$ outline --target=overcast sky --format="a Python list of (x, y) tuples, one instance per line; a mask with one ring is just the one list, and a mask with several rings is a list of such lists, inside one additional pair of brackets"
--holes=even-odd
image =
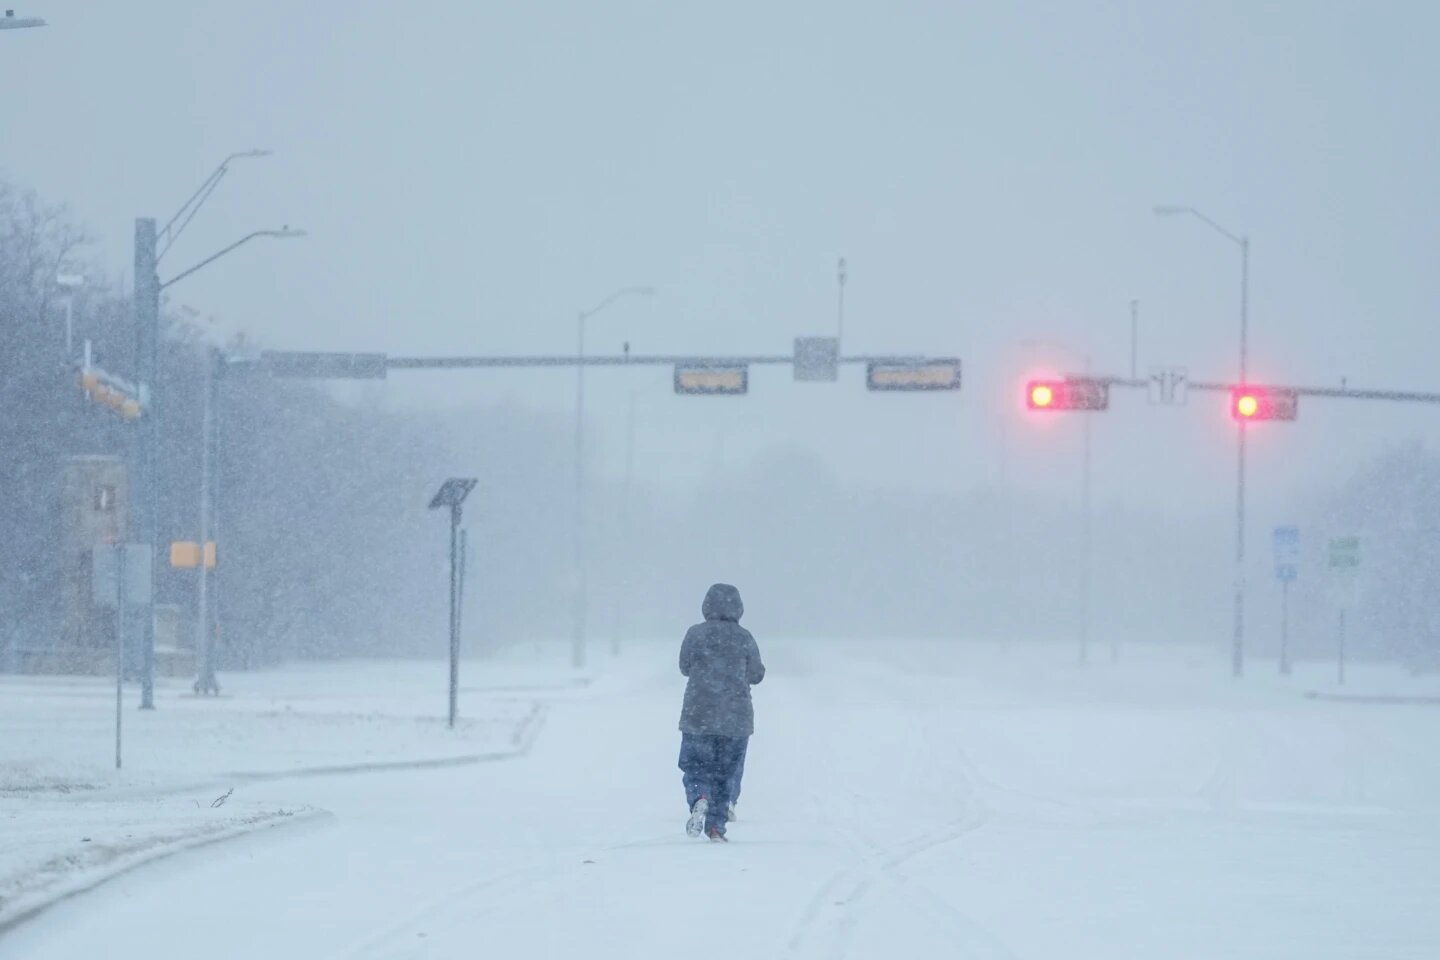
[[(756, 372), (746, 399), (674, 398), (668, 370), (595, 373), (588, 396), (600, 469), (619, 472), (626, 396), (637, 391), (640, 472), (656, 482), (684, 483), (712, 467), (797, 441), (819, 450), (843, 483), (966, 491), (1009, 481), (1056, 492), (1073, 490), (1078, 420), (1032, 421), (1017, 410), (1025, 373), (1078, 367), (1088, 352), (1098, 372), (1127, 373), (1130, 299), (1141, 302), (1141, 364), (1185, 364), (1196, 377), (1234, 377), (1238, 342), (1239, 251), (1196, 221), (1156, 219), (1155, 203), (1192, 204), (1253, 241), (1252, 364), (1255, 380), (1439, 389), (1440, 126), (1435, 105), (1440, 8), (1425, 2), (948, 3), (332, 2), (181, 0), (117, 3), (16, 0), (18, 13), (48, 17), (48, 29), (0, 34), (0, 176), (70, 204), (117, 278), (129, 268), (134, 217), (167, 218), (226, 153), (261, 146), (274, 157), (240, 162), (161, 271), (165, 277), (254, 228), (302, 226), (308, 239), (251, 245), (174, 289), (174, 301), (279, 348), (380, 350), (405, 354), (573, 351), (575, 314), (625, 284), (655, 285), (657, 297), (620, 303), (592, 321), (590, 344), (605, 352), (787, 352), (794, 337), (834, 328), (836, 257), (849, 259), (846, 352), (959, 354), (967, 379), (960, 396), (870, 396), (856, 370), (834, 385), (794, 384), (783, 371)], [(1193, 396), (1188, 410), (1149, 408), (1140, 394), (1119, 393), (1095, 423), (1097, 498), (1222, 512), (1233, 497), (1233, 432), (1220, 397)], [(1257, 523), (1285, 520), (1286, 498), (1334, 483), (1387, 444), (1440, 436), (1440, 409), (1304, 401), (1299, 422), (1255, 431)], [(390, 404), (517, 401), (572, 416), (573, 374), (397, 375), (383, 393)]]

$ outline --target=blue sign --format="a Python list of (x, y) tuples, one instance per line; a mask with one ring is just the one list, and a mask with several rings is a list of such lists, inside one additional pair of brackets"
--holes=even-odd
[(1274, 529), (1274, 545), (1276, 578), (1284, 583), (1292, 582), (1297, 578), (1299, 557), (1299, 528), (1295, 526), (1281, 526)]

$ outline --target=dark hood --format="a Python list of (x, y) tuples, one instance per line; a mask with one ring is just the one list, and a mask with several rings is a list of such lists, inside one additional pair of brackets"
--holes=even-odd
[(720, 620), (738, 622), (744, 614), (744, 607), (738, 588), (728, 584), (719, 583), (712, 586), (708, 591), (702, 606), (703, 617), (708, 621)]

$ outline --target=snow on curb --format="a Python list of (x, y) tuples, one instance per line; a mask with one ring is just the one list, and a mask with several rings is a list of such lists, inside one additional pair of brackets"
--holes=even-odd
[(543, 705), (536, 703), (512, 733), (510, 749), (458, 755), (407, 760), (364, 761), (345, 764), (311, 766), (275, 771), (234, 772), (217, 779), (213, 783), (224, 783), (231, 779), (252, 782), (274, 781), (292, 778), (451, 767), (511, 759), (528, 755), (543, 725), (545, 713)]
[[(303, 808), (265, 810), (218, 822), (167, 825), (159, 832), (88, 845), (57, 853), (38, 865), (9, 876), (0, 873), (0, 935), (60, 903), (141, 867), (188, 851), (263, 831), (310, 822), (333, 816), (326, 810)], [(514, 729), (510, 749), (413, 760), (380, 761), (229, 774), (205, 783), (194, 783), (144, 791), (143, 796), (156, 800), (242, 781), (254, 782), (277, 781), (290, 778), (449, 767), (517, 758), (529, 754), (544, 725), (545, 709), (538, 702)], [(141, 790), (107, 792), (84, 802), (108, 805), (121, 800), (121, 795), (140, 796)], [(44, 803), (30, 796), (21, 803)]]
[(220, 843), (262, 831), (306, 823), (333, 816), (327, 811), (311, 808), (271, 810), (221, 822), (178, 827), (157, 835), (150, 835), (117, 843), (97, 844), (80, 851), (56, 856), (39, 867), (13, 878), (0, 878), (0, 935), (59, 903), (139, 868), (187, 851)]

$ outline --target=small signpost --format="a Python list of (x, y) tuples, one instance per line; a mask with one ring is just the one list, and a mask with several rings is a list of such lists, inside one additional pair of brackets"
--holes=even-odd
[(1290, 676), (1291, 668), (1288, 646), (1288, 594), (1290, 584), (1297, 578), (1299, 557), (1299, 528), (1294, 526), (1275, 527), (1273, 535), (1276, 579), (1281, 582), (1282, 602), (1281, 639), (1279, 655), (1279, 672), (1283, 675)]
[(1358, 575), (1361, 559), (1359, 538), (1351, 536), (1331, 539), (1328, 546), (1328, 566), (1335, 579), (1335, 597), (1339, 607), (1337, 653), (1337, 678), (1340, 685), (1345, 684), (1347, 609), (1358, 602)]
[(92, 556), (92, 598), (97, 606), (115, 609), (116, 712), (115, 717), (115, 764), (117, 771), (122, 765), (122, 719), (125, 652), (125, 625), (130, 608), (143, 608), (150, 602), (152, 591), (152, 552), (149, 544), (122, 543), (95, 546)]

